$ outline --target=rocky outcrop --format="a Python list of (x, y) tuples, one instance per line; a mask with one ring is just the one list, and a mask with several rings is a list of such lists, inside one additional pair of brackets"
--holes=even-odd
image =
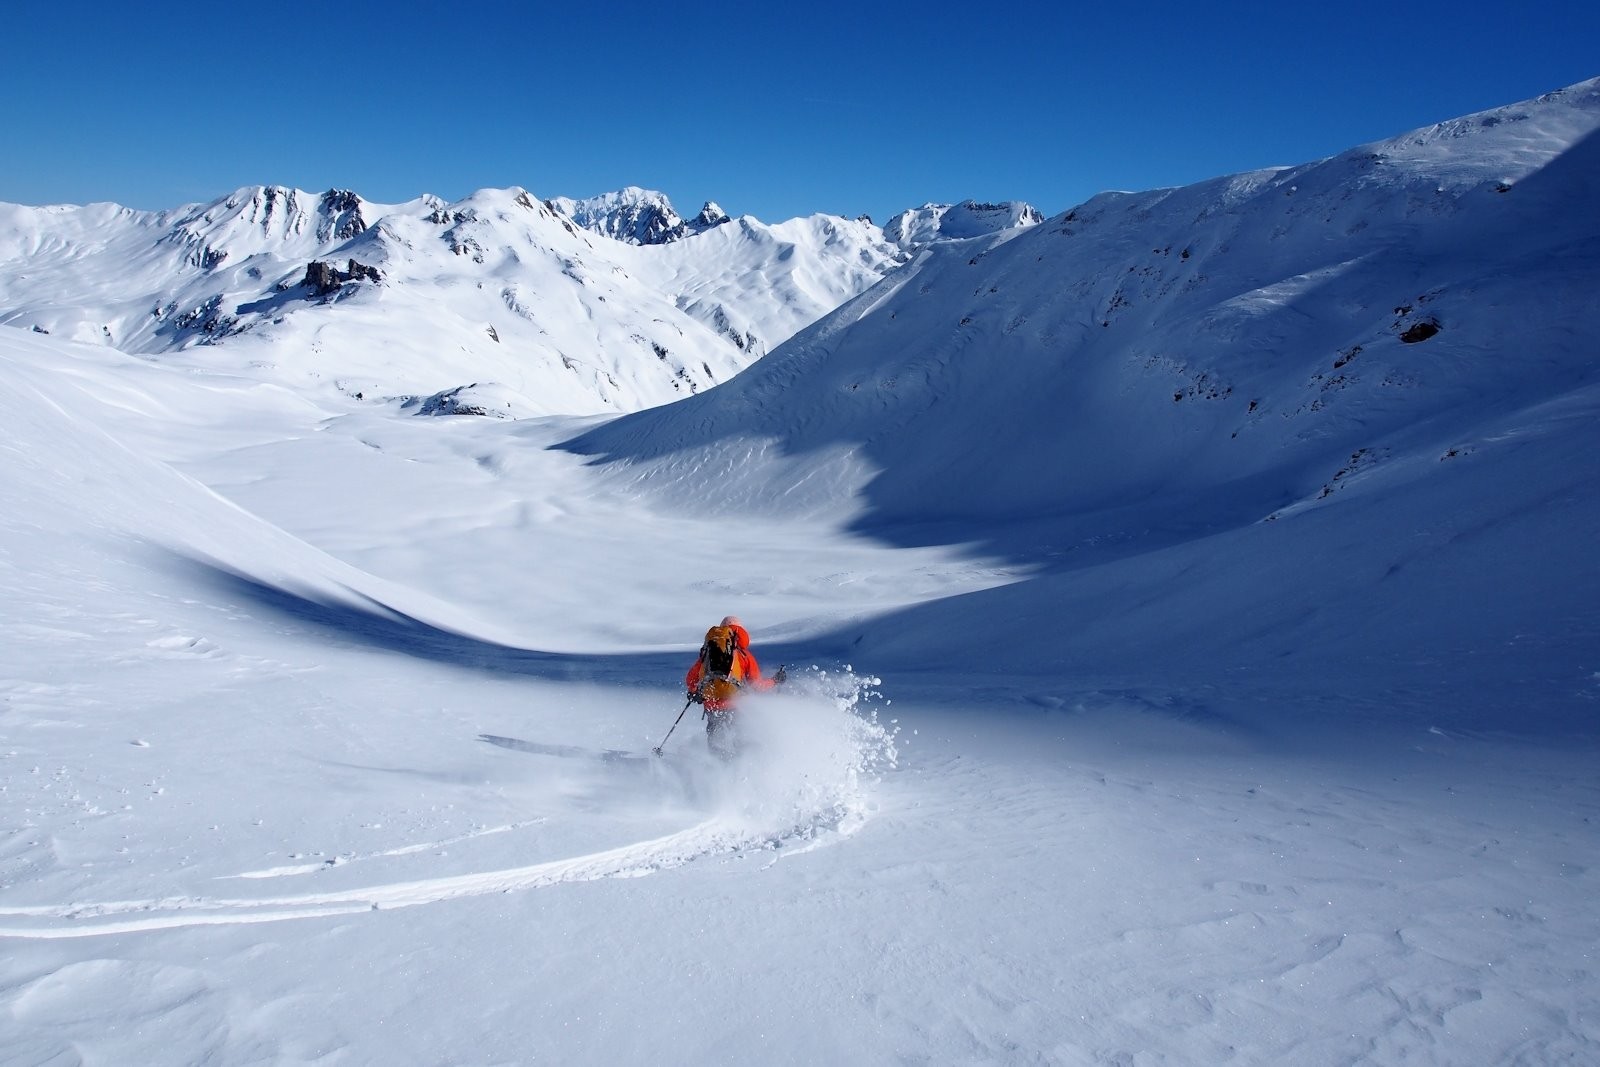
[(310, 288), (314, 296), (328, 296), (349, 282), (367, 280), (377, 283), (383, 279), (377, 268), (363, 264), (354, 259), (350, 259), (346, 270), (341, 271), (332, 263), (313, 260), (308, 266), (302, 284)]
[(726, 212), (715, 202), (707, 201), (698, 215), (685, 227), (695, 233), (703, 232), (731, 221)]
[(349, 190), (330, 189), (322, 194), (318, 209), (319, 221), (317, 232), (318, 239), (322, 242), (347, 240), (366, 231), (368, 224), (362, 212), (363, 202), (359, 195)]

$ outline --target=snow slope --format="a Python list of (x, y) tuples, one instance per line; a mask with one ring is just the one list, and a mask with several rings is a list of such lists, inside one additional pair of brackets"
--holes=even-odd
[[(841, 528), (716, 524), (742, 540), (730, 589), (698, 590), (706, 571), (685, 566), (708, 529), (623, 497), (635, 557), (560, 537), (593, 482), (560, 483), (516, 527), (534, 553), (489, 555), (442, 535), (506, 521), (478, 456), (561, 469), (571, 456), (494, 441), (531, 424), (410, 419), (385, 436), (370, 411), (330, 412), (276, 387), (167, 370), (4, 330), (0, 374), (16, 406), (0, 430), (6, 457), (0, 548), (10, 594), (0, 621), (5, 702), (0, 843), (0, 1063), (521, 1063), (551, 1060), (1069, 1062), (1583, 1061), (1600, 1045), (1592, 1020), (1596, 797), (1592, 743), (1551, 748), (1355, 718), (1342, 745), (1307, 745), (1289, 721), (1268, 733), (1206, 715), (1203, 686), (1162, 704), (1156, 688), (1094, 695), (1064, 674), (1023, 715), (986, 667), (946, 668), (942, 694), (920, 698), (914, 672), (871, 683), (833, 661), (749, 714), (765, 748), (731, 769), (704, 757), (692, 718), (651, 758), (679, 705), (674, 680), (690, 655), (628, 652), (611, 599), (582, 596), (586, 573), (628, 570), (618, 587), (682, 630), (735, 604), (755, 626), (759, 651), (795, 593), (758, 582), (807, 555), (858, 562), (855, 576), (817, 575), (819, 589), (900, 591), (913, 569), (891, 548), (868, 557)], [(248, 466), (256, 499), (299, 515), (342, 555), (382, 557), (395, 582), (358, 571), (249, 514), (143, 451), (146, 434), (177, 452), (213, 440), (218, 484)], [(560, 548), (538, 596), (506, 596), (504, 582), (543, 546)], [(580, 623), (589, 648), (557, 655), (526, 650), (520, 635)], [(436, 533), (412, 559), (379, 550), (419, 527)], [(1316, 702), (1250, 685), (1247, 692), (1291, 714)], [(430, 577), (455, 595), (448, 604), (420, 590)], [(437, 491), (452, 472), (466, 491)]]
[[(1323, 686), (1426, 690), (1450, 701), (1472, 697), (1497, 677), (1495, 721), (1520, 720), (1515, 694), (1530, 681), (1560, 692), (1548, 715), (1569, 729), (1592, 726), (1597, 470), (1593, 455), (1600, 275), (1600, 85), (1592, 83), (1301, 166), (1142, 194), (1108, 194), (1031, 230), (924, 250), (912, 267), (823, 320), (722, 390), (600, 426), (573, 443), (578, 452), (631, 463), (669, 499), (695, 499), (722, 476), (716, 456), (753, 441), (800, 472), (805, 454), (846, 451), (875, 470), (857, 528), (898, 544), (970, 542), (1041, 572), (1039, 580), (884, 621), (850, 639), (900, 668), (977, 658), (1008, 674), (1162, 678), (1171, 686), (1229, 685), (1238, 672), (1321, 676)], [(781, 501), (784, 471), (748, 473)], [(1344, 631), (1327, 621), (1349, 611), (1364, 621)]]
[[(917, 261), (727, 383), (666, 408), (621, 418), (423, 419), (297, 378), (0, 328), (0, 574), (0, 1063), (1288, 1063), (1581, 1063), (1596, 1059), (1597, 707), (1593, 327), (1594, 84), (1382, 145), (1291, 171), (1099, 200), (1042, 226), (921, 250)], [(705, 625), (731, 609), (750, 623), (764, 665), (789, 661), (795, 682), (745, 710), (756, 747), (732, 766), (709, 759), (692, 716), (652, 758), (683, 702), (679, 683)], [(1440, 332), (1399, 340), (1430, 314)]]

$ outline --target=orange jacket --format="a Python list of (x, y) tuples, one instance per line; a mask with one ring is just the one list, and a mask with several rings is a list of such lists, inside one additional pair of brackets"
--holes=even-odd
[[(735, 662), (740, 676), (738, 680), (742, 687), (763, 690), (771, 689), (775, 684), (771, 679), (763, 678), (757, 660), (749, 650), (750, 637), (748, 631), (741, 625), (730, 625), (736, 640)], [(686, 675), (685, 681), (687, 692), (692, 695), (698, 692), (705, 668), (702, 660), (697, 659)], [(703, 701), (706, 711), (722, 711), (731, 709), (735, 701), (708, 698)]]

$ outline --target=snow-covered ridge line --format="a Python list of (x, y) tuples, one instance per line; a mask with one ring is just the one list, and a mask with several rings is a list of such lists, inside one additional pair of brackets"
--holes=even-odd
[(579, 200), (562, 197), (553, 198), (546, 203), (584, 228), (601, 235), (635, 245), (665, 244), (700, 234), (730, 221), (729, 216), (714, 202), (708, 201), (695, 217), (687, 221), (680, 217), (667, 197), (662, 193), (631, 186), (619, 191)]
[(895, 216), (884, 225), (885, 237), (908, 252), (940, 241), (962, 240), (1024, 229), (1042, 223), (1046, 219), (1033, 205), (1018, 201), (984, 203), (968, 200), (954, 205), (928, 203)]
[[(212, 367), (220, 365), (368, 401), (438, 400), (409, 406), (424, 413), (587, 414), (636, 409), (678, 399), (730, 378), (800, 328), (891, 271), (904, 256), (871, 225), (824, 217), (771, 226), (746, 218), (733, 225), (705, 214), (701, 240), (639, 246), (602, 237), (523, 189), (483, 190), (453, 204), (428, 195), (401, 205), (377, 205), (343, 189), (316, 194), (274, 187), (248, 187), (212, 203), (163, 212), (129, 212), (107, 204), (75, 209), (0, 206), (0, 324)], [(456, 403), (447, 395), (477, 385), (490, 395)]]
[[(214, 201), (155, 213), (110, 205), (31, 207), (0, 205), (0, 323), (155, 357), (187, 352), (196, 364), (228, 366), (425, 414), (599, 414), (659, 405), (727, 380), (798, 330), (900, 266), (917, 241), (948, 239), (937, 228), (891, 240), (868, 220), (821, 215), (774, 224), (729, 216), (712, 202), (684, 221), (663, 194), (633, 187), (587, 200), (539, 199), (523, 188), (483, 189), (453, 204), (428, 193), (402, 204), (377, 204), (346, 188), (316, 193), (277, 186), (246, 186)], [(969, 221), (967, 229), (1011, 226), (1029, 210)], [(380, 347), (384, 360), (363, 358)]]

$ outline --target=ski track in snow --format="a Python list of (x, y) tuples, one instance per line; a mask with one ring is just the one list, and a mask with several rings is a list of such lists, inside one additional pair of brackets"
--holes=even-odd
[(477, 838), (516, 830), (545, 822), (544, 817), (476, 830), (435, 841), (419, 843), (381, 851), (358, 855), (341, 855), (307, 864), (288, 865), (244, 872), (233, 875), (218, 876), (221, 879), (261, 879), (309, 874), (332, 869), (367, 860), (414, 854), (448, 846)]
[[(778, 849), (787, 839), (829, 829), (845, 837), (859, 828), (859, 819), (842, 818), (831, 827), (820, 822), (774, 834), (738, 826), (723, 818), (713, 818), (669, 835), (600, 852), (514, 868), (373, 886), (343, 891), (271, 897), (230, 899), (180, 897), (135, 901), (11, 907), (0, 907), (0, 918), (44, 920), (40, 926), (0, 926), (0, 937), (24, 939), (79, 938), (212, 925), (263, 923), (397, 909), (495, 893), (508, 893), (618, 877), (641, 877), (682, 866), (709, 856), (758, 849)], [(799, 847), (807, 852), (822, 843), (814, 836)], [(84, 922), (110, 916), (139, 916), (100, 922)], [(420, 846), (384, 854), (390, 855), (432, 847)]]

